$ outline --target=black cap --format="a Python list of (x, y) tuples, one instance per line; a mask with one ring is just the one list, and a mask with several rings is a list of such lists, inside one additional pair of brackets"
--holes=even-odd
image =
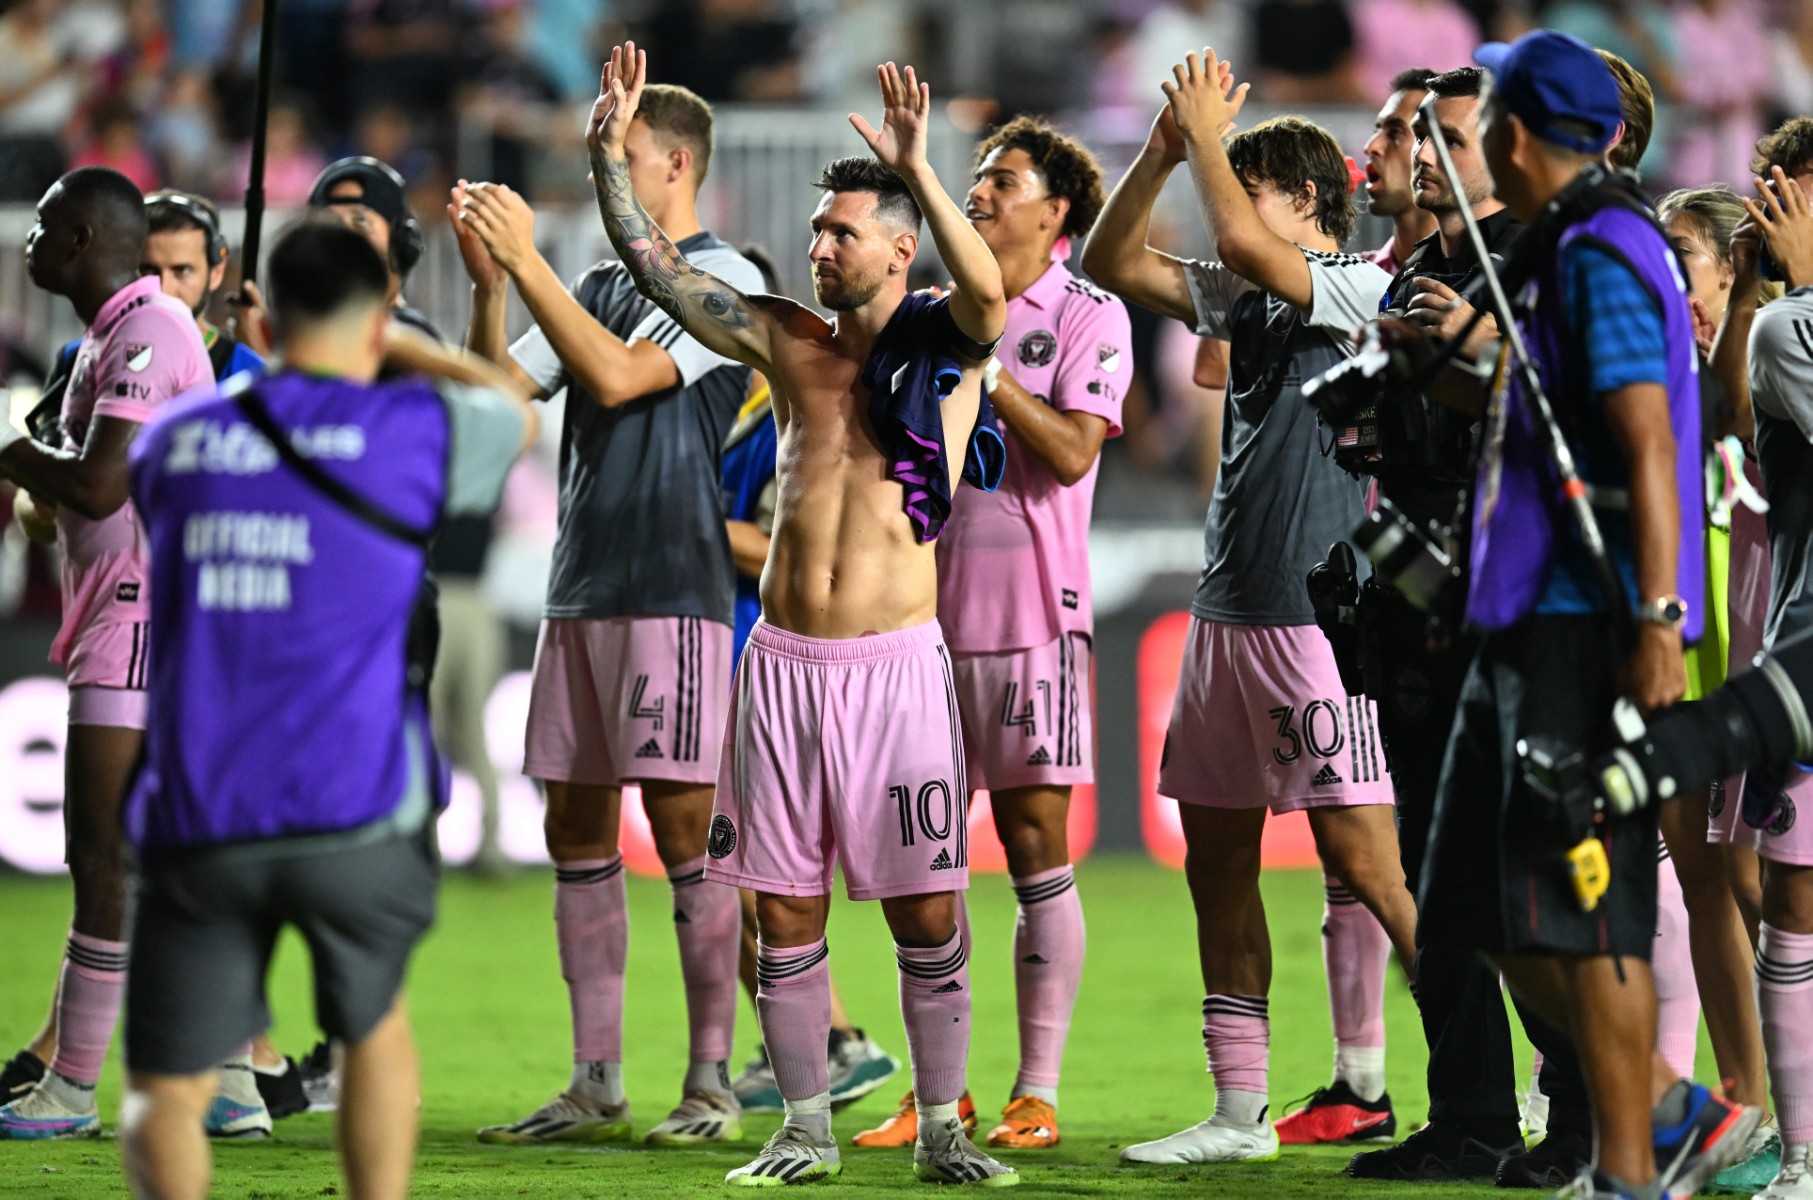
[[(316, 179), (309, 194), (308, 207), (319, 208), (341, 204), (360, 204), (374, 211), (395, 228), (410, 216), (404, 180), (395, 169), (375, 158), (359, 156), (341, 159), (328, 166)], [(335, 186), (346, 182), (356, 183), (361, 187), (358, 196), (329, 196)]]

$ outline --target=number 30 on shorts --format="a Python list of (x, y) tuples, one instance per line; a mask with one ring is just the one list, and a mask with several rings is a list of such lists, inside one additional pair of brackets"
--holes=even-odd
[(918, 788), (916, 794), (911, 787), (902, 785), (890, 786), (889, 793), (897, 808), (902, 847), (915, 846), (916, 833), (922, 833), (928, 841), (941, 842), (949, 838), (956, 818), (951, 789), (944, 780), (933, 780)]
[(1299, 720), (1296, 706), (1286, 706), (1270, 709), (1268, 715), (1275, 721), (1280, 745), (1272, 750), (1273, 758), (1279, 765), (1289, 765), (1297, 761), (1305, 749), (1318, 758), (1330, 759), (1345, 747), (1345, 735), (1339, 708), (1329, 699), (1317, 699), (1304, 706)]

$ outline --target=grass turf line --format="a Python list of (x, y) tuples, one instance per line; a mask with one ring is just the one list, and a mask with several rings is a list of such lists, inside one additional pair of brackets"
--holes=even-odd
[[(497, 884), (450, 874), (443, 887), (440, 923), (416, 957), (407, 994), (423, 1062), (422, 1134), (413, 1190), (416, 1196), (684, 1197), (718, 1189), (724, 1173), (751, 1157), (780, 1118), (751, 1116), (743, 1144), (705, 1149), (482, 1147), (472, 1137), (477, 1126), (523, 1117), (563, 1086), (570, 1069), (569, 1018), (551, 923), (551, 873), (542, 868)], [(1481, 1197), (1497, 1193), (1489, 1186), (1368, 1184), (1339, 1175), (1353, 1148), (1287, 1148), (1280, 1162), (1245, 1167), (1124, 1168), (1116, 1159), (1120, 1146), (1169, 1134), (1207, 1116), (1212, 1098), (1200, 1044), (1200, 984), (1187, 891), (1182, 876), (1132, 856), (1101, 856), (1077, 871), (1089, 929), (1089, 957), (1066, 1058), (1061, 1113), (1063, 1144), (1053, 1151), (1003, 1153), (1041, 1193), (1088, 1196), (1200, 1194), (1206, 1186), (1231, 1196)], [(1271, 1076), (1274, 1111), (1328, 1081), (1332, 1047), (1319, 941), (1323, 881), (1315, 871), (1268, 872), (1265, 891), (1274, 947)], [(639, 1135), (677, 1103), (686, 1056), (686, 1024), (666, 881), (633, 878), (625, 1077)], [(1015, 901), (1004, 877), (979, 875), (970, 893), (975, 1005), (969, 1076), (985, 1132), (1007, 1097), (1017, 1059), (1011, 944)], [(34, 1032), (47, 1004), (69, 914), (68, 882), (2, 876), (0, 910), (8, 915), (0, 975), (0, 1058)], [(342, 1194), (327, 1115), (306, 1115), (281, 1122), (269, 1142), (216, 1144), (214, 1196), (315, 1197)], [(832, 969), (853, 1019), (905, 1062), (892, 950), (877, 906), (838, 897), (829, 932)], [(0, 1196), (114, 1197), (124, 1189), (112, 1136), (97, 1143), (0, 1143)], [(885, 1116), (908, 1086), (905, 1068), (894, 1081), (836, 1118), (846, 1170), (830, 1187), (873, 1195), (926, 1195), (911, 1176), (908, 1152), (853, 1150), (847, 1139)], [(1425, 1105), (1420, 1028), (1407, 991), (1394, 968), (1388, 986), (1388, 1080), (1402, 1136), (1421, 1123)], [(290, 939), (280, 950), (270, 992), (279, 1045), (298, 1055), (315, 1040), (304, 947)], [(116, 1050), (99, 1088), (103, 1120), (111, 1131), (118, 1114), (121, 1079)], [(735, 1071), (758, 1039), (747, 1003), (739, 1011)]]

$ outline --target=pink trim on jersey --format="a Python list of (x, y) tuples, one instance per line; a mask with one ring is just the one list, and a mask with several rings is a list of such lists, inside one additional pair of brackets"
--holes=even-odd
[(1364, 256), (1370, 261), (1379, 266), (1391, 275), (1395, 277), (1402, 267), (1398, 257), (1394, 234), (1384, 245), (1377, 250)]
[[(993, 494), (962, 488), (938, 542), (939, 618), (949, 646), (963, 653), (993, 653), (1048, 645), (1065, 633), (1094, 631), (1088, 555), (1088, 532), (1099, 463), (1068, 488), (1000, 422), (1007, 447), (1007, 463), (1002, 486)], [(1009, 302), (1006, 327), (998, 355), (1004, 369), (1022, 387), (1057, 410), (1090, 413), (1107, 421), (1109, 437), (1119, 436), (1122, 403), (1133, 374), (1130, 326), (1124, 303), (1072, 274), (1062, 263), (1054, 263), (1027, 291)]]
[[(105, 302), (79, 345), (65, 398), (61, 424), (66, 449), (83, 446), (93, 418), (106, 417), (142, 423), (171, 398), (212, 381), (212, 367), (194, 318), (186, 306), (162, 294), (157, 277), (148, 275), (125, 287)], [(59, 542), (65, 554), (62, 575), (63, 621), (51, 650), (51, 662), (68, 664), (76, 644), (93, 627), (149, 620), (149, 544), (131, 500), (100, 520), (87, 520), (65, 506), (58, 511)]]

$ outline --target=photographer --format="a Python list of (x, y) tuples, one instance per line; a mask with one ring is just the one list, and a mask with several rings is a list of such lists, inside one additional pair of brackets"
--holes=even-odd
[[(1540, 30), (1511, 45), (1486, 45), (1476, 56), (1493, 74), (1481, 102), (1480, 143), (1498, 195), (1530, 228), (1507, 291), (1521, 297), (1517, 326), (1534, 359), (1531, 373), (1510, 364), (1490, 398), (1477, 487), (1466, 620), (1484, 633), (1466, 681), (1440, 784), (1422, 893), (1425, 936), (1464, 940), (1490, 957), (1523, 1001), (1574, 1039), (1591, 1097), (1599, 1157), (1581, 1196), (1638, 1198), (1691, 1193), (1741, 1154), (1761, 1111), (1734, 1107), (1670, 1072), (1655, 1053), (1656, 997), (1648, 960), (1656, 926), (1655, 821), (1640, 814), (1589, 824), (1574, 807), (1543, 799), (1519, 766), (1523, 746), (1545, 747), (1558, 760), (1607, 738), (1613, 699), (1625, 695), (1644, 711), (1674, 702), (1685, 688), (1682, 641), (1697, 638), (1703, 616), (1679, 599), (1703, 589), (1700, 403), (1692, 327), (1678, 261), (1642, 202), (1598, 163), (1621, 123), (1618, 88), (1606, 63), (1576, 39)], [(1600, 559), (1558, 493), (1559, 452), (1551, 438), (1550, 405), (1604, 537)], [(1475, 378), (1470, 393), (1451, 385), (1442, 397), (1475, 412), (1487, 398)], [(1546, 381), (1547, 400), (1527, 387), (1532, 376)], [(1586, 886), (1603, 869), (1604, 894)]]
[[(1429, 1124), (1395, 1147), (1355, 1155), (1347, 1172), (1365, 1179), (1493, 1178), (1521, 1147), (1510, 1032), (1496, 975), (1465, 944), (1421, 933), (1418, 950), (1418, 1002), (1428, 1048)], [(1388, 288), (1386, 307), (1436, 339), (1467, 335), (1462, 353), (1471, 360), (1497, 334), (1495, 322), (1458, 299), (1479, 277), (1479, 266), (1456, 198), (1429, 140), (1437, 132), (1446, 142), (1495, 263), (1499, 267), (1524, 227), (1495, 196), (1479, 147), (1478, 113), (1483, 70), (1468, 66), (1429, 79), (1439, 130), (1431, 130), (1420, 112), (1415, 117), (1414, 187), (1417, 206), (1435, 218), (1437, 230), (1416, 244)], [(1429, 619), (1398, 591), (1374, 576), (1360, 591), (1360, 670), (1376, 703), (1397, 801), (1400, 852), (1413, 893), (1419, 885), (1444, 751), (1474, 643), (1458, 635), (1432, 639)], [(1359, 421), (1370, 421), (1377, 437), (1357, 468), (1378, 477), (1380, 494), (1420, 528), (1432, 524), (1452, 530), (1450, 557), (1465, 565), (1464, 506), (1474, 463), (1475, 422), (1422, 397), (1387, 393)], [(1560, 1077), (1548, 1158), (1559, 1151), (1570, 1157), (1569, 1178), (1588, 1155), (1573, 1150), (1591, 1136), (1581, 1085)], [(1548, 1060), (1550, 1075), (1573, 1075), (1565, 1046)], [(1531, 1031), (1546, 1053), (1557, 1039)], [(1444, 623), (1447, 631), (1458, 625), (1457, 613)]]

